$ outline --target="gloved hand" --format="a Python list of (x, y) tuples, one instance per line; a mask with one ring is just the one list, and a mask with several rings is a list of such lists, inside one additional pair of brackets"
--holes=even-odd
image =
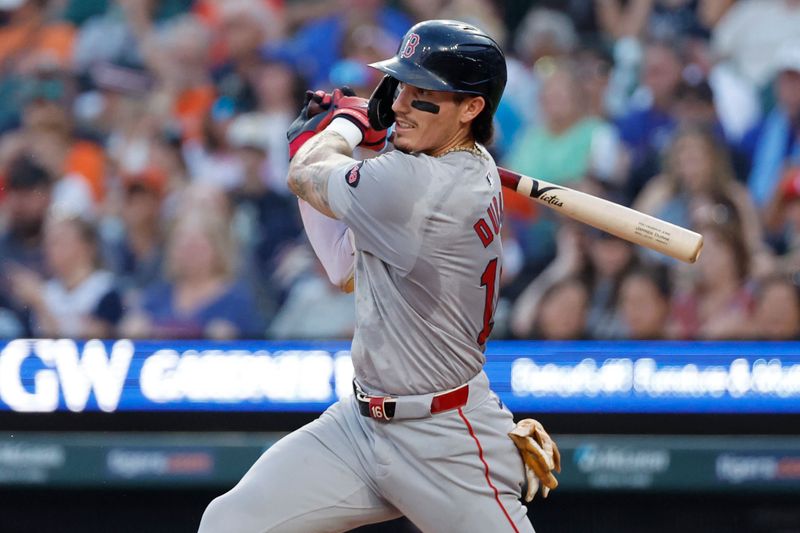
[(321, 131), (329, 124), (333, 117), (331, 106), (331, 95), (321, 90), (315, 91), (306, 91), (303, 108), (300, 113), (287, 130), (287, 138), (289, 142), (289, 154), (290, 160), (306, 141)]
[(545, 430), (541, 423), (533, 419), (522, 419), (508, 435), (514, 442), (521, 454), (525, 465), (528, 488), (525, 497), (526, 502), (531, 502), (541, 484), (542, 494), (545, 499), (551, 490), (558, 486), (558, 482), (552, 472), (561, 472), (560, 453), (556, 444)]
[(341, 117), (348, 120), (358, 127), (362, 133), (363, 138), (359, 146), (375, 151), (379, 151), (384, 148), (386, 141), (386, 130), (377, 130), (371, 127), (368, 115), (368, 100), (357, 96), (347, 87), (334, 90), (331, 96), (333, 108), (333, 118)]

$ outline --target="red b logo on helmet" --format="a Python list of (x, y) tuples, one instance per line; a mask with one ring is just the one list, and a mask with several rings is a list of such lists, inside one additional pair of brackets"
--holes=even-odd
[(420, 41), (419, 35), (415, 33), (410, 34), (402, 51), (401, 56), (403, 58), (410, 58), (415, 52), (415, 50)]

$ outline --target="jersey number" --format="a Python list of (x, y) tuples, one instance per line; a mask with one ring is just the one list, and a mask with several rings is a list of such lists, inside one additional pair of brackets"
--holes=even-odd
[(492, 319), (497, 273), (497, 268), (498, 258), (490, 260), (481, 276), (481, 286), (486, 287), (485, 300), (483, 315), (483, 327), (478, 336), (477, 341), (479, 345), (484, 345), (492, 330), (494, 323)]

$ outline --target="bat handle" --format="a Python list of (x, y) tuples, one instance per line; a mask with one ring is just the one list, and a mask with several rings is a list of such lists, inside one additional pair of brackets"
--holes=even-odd
[(516, 191), (522, 176), (519, 174), (499, 166), (497, 167), (501, 182), (502, 186), (510, 189)]

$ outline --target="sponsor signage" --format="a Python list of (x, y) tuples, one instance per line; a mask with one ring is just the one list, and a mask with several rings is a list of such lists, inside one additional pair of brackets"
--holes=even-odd
[[(18, 339), (0, 345), (0, 409), (19, 412), (192, 410), (287, 411), (320, 412), (336, 400), (352, 394), (353, 371), (348, 342), (273, 342), (135, 341), (124, 339), (113, 341), (36, 340)], [(486, 371), (495, 391), (510, 408), (521, 412), (571, 412), (800, 413), (800, 343), (730, 342), (704, 343), (659, 342), (497, 342), (488, 343)]]
[[(24, 433), (0, 434), (0, 486), (93, 487), (107, 489), (111, 487), (229, 487), (236, 483), (266, 449), (275, 444), (285, 433)], [(726, 492), (759, 491), (796, 494), (800, 487), (800, 437), (780, 436), (668, 436), (554, 435), (562, 454), (562, 472), (558, 475), (560, 491), (669, 491)]]

